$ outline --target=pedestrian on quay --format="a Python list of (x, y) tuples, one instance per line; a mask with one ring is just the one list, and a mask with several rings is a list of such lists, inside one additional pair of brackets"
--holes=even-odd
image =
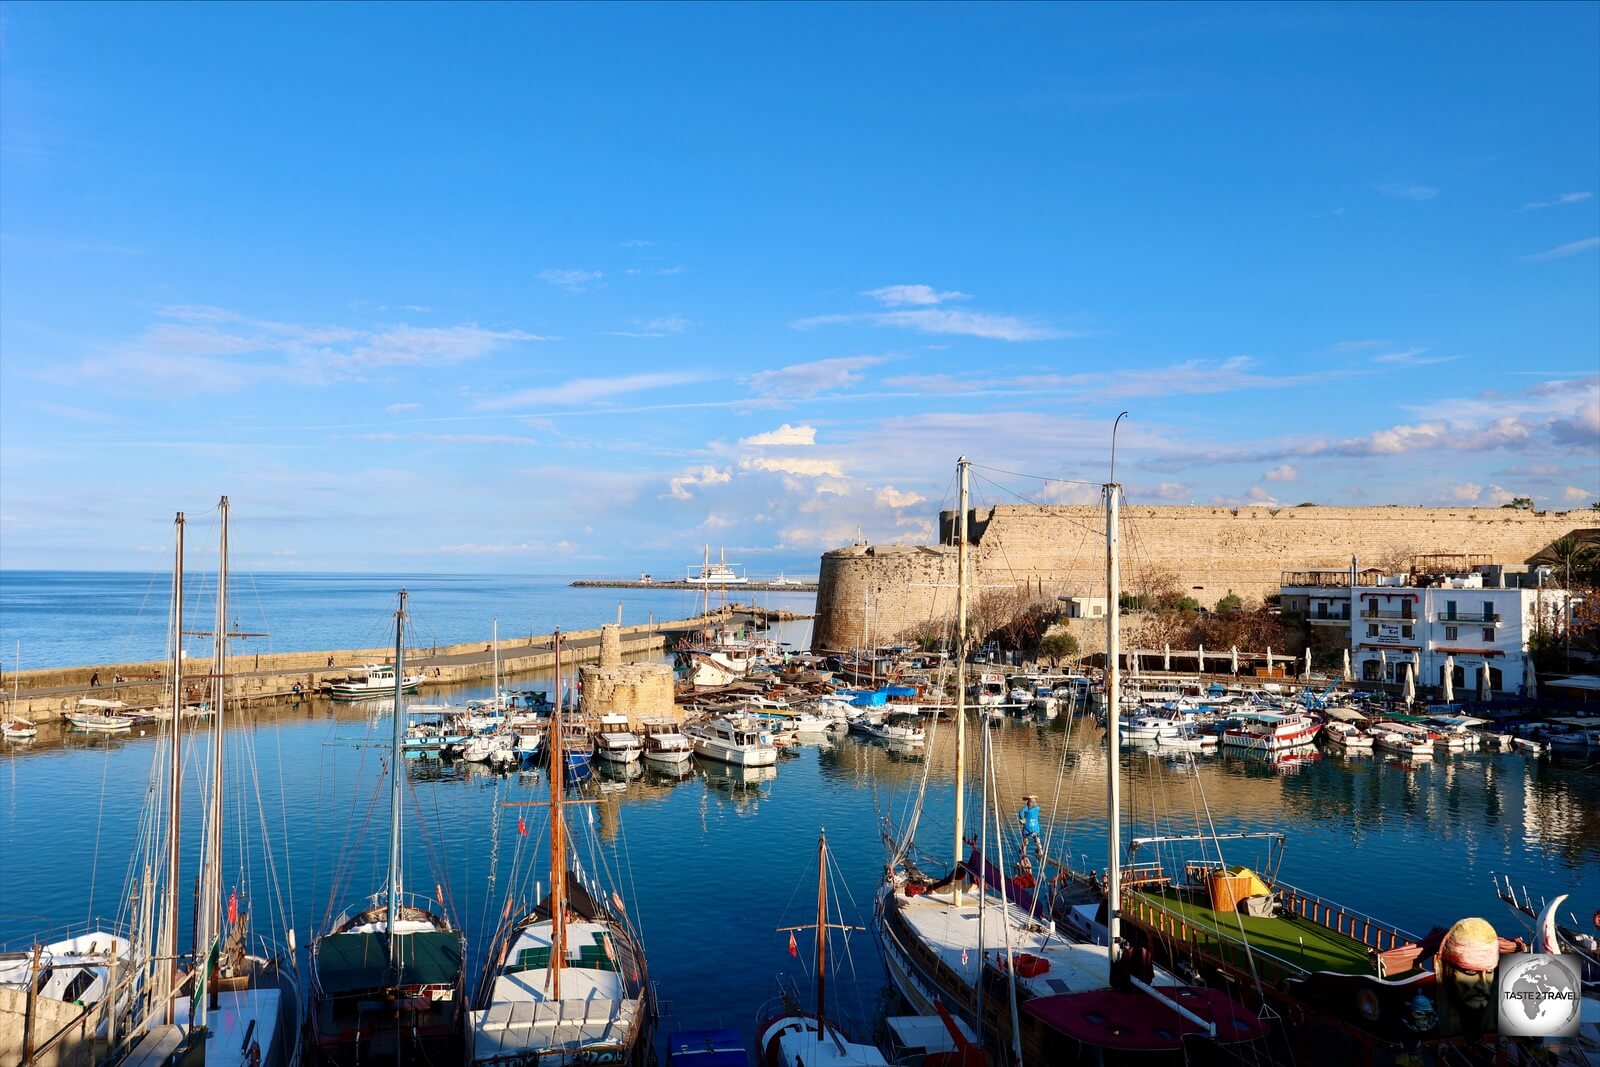
[(97, 670), (96, 672), (92, 672), (89, 681), (89, 685), (91, 688), (95, 688), (99, 687), (99, 676)]

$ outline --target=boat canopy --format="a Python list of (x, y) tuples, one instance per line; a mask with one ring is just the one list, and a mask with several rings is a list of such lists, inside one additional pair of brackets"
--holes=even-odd
[(1344, 723), (1357, 724), (1367, 721), (1367, 716), (1353, 710), (1335, 707), (1320, 709), (1327, 717)]

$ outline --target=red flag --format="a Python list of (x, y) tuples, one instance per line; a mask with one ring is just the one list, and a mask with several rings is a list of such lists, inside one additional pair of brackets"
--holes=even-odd
[(436, 884), (436, 896), (439, 903), (443, 906), (444, 900), (444, 896), (442, 886), (441, 884)]
[(789, 954), (793, 957), (798, 957), (798, 948), (796, 939), (794, 934), (791, 930), (788, 946)]
[(519, 817), (517, 829), (519, 834), (526, 837), (528, 833), (524, 817)]
[(229, 899), (227, 912), (230, 925), (238, 922), (238, 901), (237, 890), (233, 889)]

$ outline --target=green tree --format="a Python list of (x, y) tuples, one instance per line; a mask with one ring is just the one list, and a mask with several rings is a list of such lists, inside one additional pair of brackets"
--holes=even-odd
[(1243, 600), (1234, 593), (1230, 592), (1216, 602), (1215, 610), (1220, 614), (1235, 614), (1241, 611), (1243, 607)]
[(1064, 631), (1054, 631), (1047, 634), (1041, 639), (1038, 649), (1038, 658), (1049, 660), (1053, 667), (1065, 659), (1074, 659), (1079, 655), (1080, 647), (1077, 638), (1071, 633)]
[(1524, 497), (1515, 497), (1508, 503), (1501, 506), (1506, 509), (1529, 510), (1533, 509), (1534, 503), (1532, 498)]

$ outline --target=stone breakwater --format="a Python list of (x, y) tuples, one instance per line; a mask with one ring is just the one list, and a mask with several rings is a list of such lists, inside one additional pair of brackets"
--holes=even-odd
[[(168, 663), (156, 661), (0, 673), (5, 713), (41, 722), (59, 718), (83, 696), (119, 700), (135, 707), (160, 705), (170, 700), (164, 689)], [(328, 681), (346, 676), (366, 663), (393, 662), (393, 646), (379, 648), (241, 655), (229, 659), (230, 692), (244, 702), (275, 701), (300, 693), (313, 694)], [(707, 617), (643, 625), (562, 631), (562, 666), (576, 677), (577, 666), (601, 662), (602, 630), (615, 631), (615, 654), (632, 658), (662, 654), (667, 634), (694, 629), (717, 620)], [(422, 671), (425, 686), (491, 681), (495, 667), (492, 642), (469, 642), (460, 645), (407, 647), (407, 672)], [(549, 634), (499, 642), (500, 671), (503, 677), (549, 670), (556, 664)], [(185, 664), (186, 688), (194, 701), (206, 699), (211, 660), (191, 656)]]
[[(1348, 566), (1353, 554), (1365, 564), (1387, 563), (1426, 553), (1474, 553), (1505, 563), (1526, 563), (1557, 539), (1575, 531), (1600, 528), (1600, 512), (1588, 509), (1557, 513), (1504, 509), (1396, 507), (1252, 507), (1124, 506), (1120, 533), (1124, 587), (1134, 590), (1141, 580), (1160, 572), (1172, 575), (1183, 592), (1207, 607), (1229, 592), (1255, 599), (1277, 591), (1282, 570)], [(941, 513), (941, 544), (934, 546), (853, 546), (828, 551), (821, 558), (813, 649), (850, 649), (864, 642), (885, 643), (912, 626), (954, 617), (956, 587), (955, 512)], [(1104, 514), (1099, 506), (1004, 505), (971, 511), (968, 521), (973, 598), (991, 589), (1023, 589), (1043, 596), (1104, 595)]]

